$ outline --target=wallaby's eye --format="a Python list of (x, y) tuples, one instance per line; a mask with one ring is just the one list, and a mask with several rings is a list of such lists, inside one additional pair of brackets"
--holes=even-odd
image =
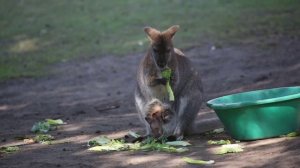
[(149, 124), (151, 121), (150, 117), (146, 116), (148, 117), (145, 117), (145, 119)]
[(157, 48), (153, 48), (153, 50), (156, 54), (158, 51), (158, 49)]
[(169, 48), (165, 50), (167, 51), (165, 52), (169, 52), (168, 53), (172, 50)]

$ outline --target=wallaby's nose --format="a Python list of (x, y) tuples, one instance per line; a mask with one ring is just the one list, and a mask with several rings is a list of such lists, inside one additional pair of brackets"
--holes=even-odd
[(158, 138), (163, 135), (163, 131), (159, 128), (155, 128), (157, 129), (153, 129), (153, 136), (156, 138)]

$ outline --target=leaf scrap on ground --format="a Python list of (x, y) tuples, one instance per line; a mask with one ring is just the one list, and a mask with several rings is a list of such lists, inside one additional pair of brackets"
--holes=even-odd
[(292, 132), (286, 135), (288, 137), (294, 137), (299, 136), (299, 133), (295, 132)]
[(161, 143), (156, 140), (153, 138), (149, 138), (142, 142), (140, 149), (144, 151), (159, 151), (171, 153), (180, 153), (188, 151), (188, 148), (184, 148), (184, 147), (177, 148), (171, 145), (169, 145), (164, 142)]
[(46, 119), (46, 122), (50, 124), (51, 125), (59, 125), (66, 124), (62, 121), (64, 120), (58, 119)]
[[(88, 142), (88, 147), (92, 147), (87, 150), (94, 151), (101, 151), (99, 152), (108, 151), (134, 151), (138, 150), (143, 151), (159, 151), (173, 153), (179, 153), (183, 152), (188, 151), (188, 149), (183, 147), (178, 148), (164, 142), (159, 142), (155, 139), (150, 137), (141, 142), (130, 143), (126, 143), (124, 140), (120, 140), (110, 139), (104, 136), (100, 136), (93, 139)], [(181, 142), (175, 142), (176, 145), (183, 146), (189, 144), (188, 142), (183, 141)]]
[(182, 159), (186, 162), (190, 164), (205, 165), (210, 165), (215, 163), (215, 161), (213, 160), (206, 161), (202, 160), (198, 160), (187, 157), (183, 157)]
[(226, 144), (228, 145), (223, 145), (219, 148), (216, 150), (215, 154), (219, 154), (220, 155), (228, 153), (236, 153), (241, 152), (243, 151), (243, 147), (241, 145), (237, 144)]
[(210, 145), (222, 145), (231, 144), (231, 141), (229, 140), (209, 140), (207, 143)]
[(1, 147), (0, 149), (0, 153), (6, 153), (7, 154), (16, 152), (20, 150), (20, 148), (16, 146), (9, 146), (5, 147)]
[(281, 135), (280, 137), (296, 137), (300, 135), (300, 133), (296, 132), (292, 132), (290, 133), (289, 133), (285, 135)]
[(103, 145), (107, 144), (111, 142), (111, 138), (110, 140), (109, 138), (105, 136), (101, 136), (99, 137), (93, 138), (92, 140), (88, 141), (88, 145), (89, 147), (92, 146), (96, 146)]
[(173, 141), (169, 142), (166, 142), (167, 145), (176, 146), (187, 146), (191, 145), (189, 142), (185, 141)]
[(36, 135), (33, 139), (35, 142), (43, 144), (50, 144), (53, 142), (51, 141), (55, 139), (52, 135), (46, 134), (38, 134), (40, 135)]
[(220, 133), (224, 132), (224, 128), (216, 128), (218, 129), (214, 129), (212, 132), (217, 134)]
[(225, 131), (224, 128), (219, 128), (209, 131), (205, 132), (206, 135), (211, 135), (223, 133)]
[(39, 122), (35, 123), (31, 129), (32, 132), (39, 133), (46, 133), (51, 130), (51, 125), (47, 122), (41, 121), (43, 122)]
[(55, 119), (57, 120), (51, 119), (46, 119), (45, 121), (41, 121), (37, 122), (32, 126), (31, 131), (35, 133), (47, 133), (49, 131), (57, 129), (58, 124), (59, 125), (66, 124), (60, 119)]

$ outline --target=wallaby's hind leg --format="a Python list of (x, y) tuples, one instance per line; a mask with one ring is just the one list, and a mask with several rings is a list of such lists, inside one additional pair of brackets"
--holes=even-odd
[(146, 104), (145, 103), (142, 98), (140, 93), (138, 89), (135, 92), (135, 97), (134, 95), (135, 101), (135, 103), (136, 109), (139, 115), (139, 117), (142, 122), (145, 126), (146, 132), (145, 136), (147, 136), (151, 134), (151, 130), (150, 126), (145, 119), (146, 115), (145, 117), (145, 112), (144, 112)]
[(195, 92), (190, 95), (188, 96), (190, 97), (184, 97), (186, 96), (181, 97), (179, 101), (180, 101), (177, 109), (178, 109), (177, 123), (173, 134), (179, 139), (181, 138), (182, 139), (184, 134), (188, 134), (192, 129), (194, 121), (197, 115), (202, 103), (201, 94), (200, 90), (199, 92)]

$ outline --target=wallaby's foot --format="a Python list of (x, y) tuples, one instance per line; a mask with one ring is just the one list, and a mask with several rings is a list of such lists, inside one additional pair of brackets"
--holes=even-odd
[(177, 139), (177, 137), (173, 135), (169, 136), (167, 138), (168, 143), (170, 141), (176, 141)]
[(183, 140), (184, 136), (182, 135), (178, 137), (177, 136), (176, 140), (179, 141)]
[(147, 137), (142, 136), (137, 138), (134, 139), (134, 141), (133, 139), (131, 143), (140, 142), (145, 141), (143, 140), (147, 139)]
[(184, 136), (183, 133), (182, 129), (180, 125), (177, 125), (176, 129), (175, 127), (174, 135), (176, 136), (176, 140), (182, 140)]

